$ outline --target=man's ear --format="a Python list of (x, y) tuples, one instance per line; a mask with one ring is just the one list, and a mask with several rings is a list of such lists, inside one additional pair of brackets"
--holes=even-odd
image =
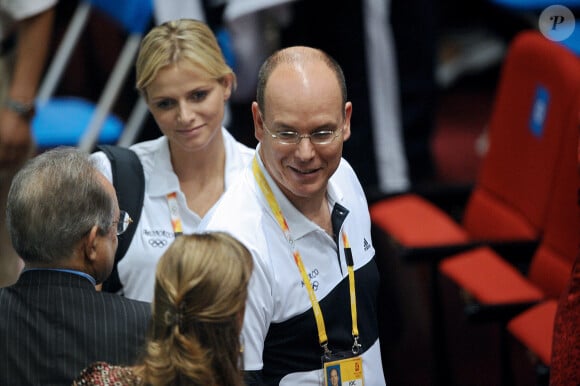
[(351, 134), (351, 123), (352, 107), (352, 103), (348, 101), (345, 105), (345, 125), (342, 133), (343, 139), (343, 141), (347, 141), (350, 138)]
[(263, 137), (263, 130), (264, 132), (262, 118), (263, 118), (260, 113), (258, 103), (254, 101), (251, 106), (252, 113), (255, 133), (254, 134), (256, 139), (257, 139), (260, 143)]
[(85, 258), (92, 262), (96, 261), (97, 255), (97, 245), (99, 241), (98, 234), (99, 229), (97, 225), (94, 225), (91, 229), (86, 237), (84, 248)]

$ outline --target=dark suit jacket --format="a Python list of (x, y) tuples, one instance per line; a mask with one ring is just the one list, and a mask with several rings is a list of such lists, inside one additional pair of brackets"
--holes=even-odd
[(17, 283), (10, 287), (0, 289), (0, 385), (71, 385), (72, 381), (86, 367), (94, 361), (104, 361), (115, 364), (133, 364), (142, 348), (151, 315), (150, 304), (127, 299), (118, 295), (96, 291), (91, 282), (81, 276), (65, 272), (44, 270), (23, 272)]

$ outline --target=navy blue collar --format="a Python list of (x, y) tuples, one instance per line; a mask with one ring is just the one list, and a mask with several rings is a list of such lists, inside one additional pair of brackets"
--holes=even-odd
[(90, 275), (86, 273), (81, 271), (68, 269), (50, 268), (28, 268), (23, 271), (23, 272), (30, 271), (53, 271), (64, 272), (74, 274), (85, 278), (90, 281), (93, 285), (94, 287), (96, 284), (96, 280)]

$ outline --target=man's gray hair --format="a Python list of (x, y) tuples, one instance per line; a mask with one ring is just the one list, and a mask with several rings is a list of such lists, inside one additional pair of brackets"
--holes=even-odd
[(49, 264), (70, 257), (76, 245), (90, 230), (96, 224), (104, 235), (112, 226), (114, 211), (114, 201), (98, 177), (100, 173), (95, 167), (87, 154), (73, 147), (59, 147), (40, 154), (27, 162), (14, 178), (8, 195), (6, 215), (7, 226), (14, 248), (25, 262)]

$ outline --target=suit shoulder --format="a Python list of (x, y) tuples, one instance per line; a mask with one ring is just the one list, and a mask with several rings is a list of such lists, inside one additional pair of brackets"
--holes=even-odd
[(137, 312), (144, 312), (147, 314), (151, 314), (151, 304), (147, 302), (126, 298), (123, 296), (117, 294), (107, 293), (103, 292), (104, 297), (109, 303), (113, 307), (131, 309), (135, 310)]

